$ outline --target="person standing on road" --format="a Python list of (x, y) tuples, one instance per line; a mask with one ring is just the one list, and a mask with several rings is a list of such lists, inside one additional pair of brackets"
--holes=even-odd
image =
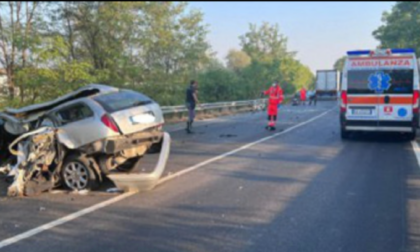
[(283, 100), (283, 91), (281, 87), (280, 86), (278, 81), (275, 81), (272, 85), (268, 90), (262, 92), (262, 95), (269, 95), (267, 112), (268, 114), (268, 124), (265, 129), (273, 131), (277, 128), (275, 128), (275, 123), (277, 119), (278, 109), (279, 105)]
[(313, 89), (313, 98), (314, 106), (316, 106), (317, 102), (317, 90), (315, 89)]
[(189, 86), (186, 91), (186, 106), (188, 110), (188, 116), (187, 126), (186, 130), (188, 134), (194, 133), (192, 130), (192, 125), (194, 121), (195, 117), (195, 110), (196, 106), (199, 102), (197, 96), (198, 91), (197, 90), (198, 85), (197, 81), (193, 80), (192, 79)]
[(310, 90), (312, 91), (308, 91), (309, 106), (310, 104), (311, 106), (313, 102), (315, 107), (316, 105), (317, 100), (316, 97), (316, 90), (314, 89)]
[(308, 105), (311, 105), (311, 103), (312, 89), (311, 91), (310, 89), (306, 91), (306, 100), (308, 101)]
[(300, 94), (301, 104), (305, 105), (306, 97), (306, 90), (303, 86), (300, 91)]

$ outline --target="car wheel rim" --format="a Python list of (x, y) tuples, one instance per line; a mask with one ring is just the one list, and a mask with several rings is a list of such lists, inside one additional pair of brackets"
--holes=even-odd
[(70, 189), (75, 190), (82, 190), (86, 188), (88, 183), (88, 171), (86, 167), (82, 164), (77, 162), (70, 162), (64, 169), (64, 180), (66, 184)]

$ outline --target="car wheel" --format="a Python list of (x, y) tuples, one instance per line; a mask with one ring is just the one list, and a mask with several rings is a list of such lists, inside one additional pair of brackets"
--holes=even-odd
[(61, 176), (62, 176), (62, 181), (65, 187), (71, 190), (75, 190), (79, 191), (84, 190), (93, 190), (97, 188), (99, 183), (98, 182), (98, 177), (94, 170), (91, 166), (92, 166), (91, 162), (96, 162), (92, 159), (84, 156), (78, 155), (69, 155), (65, 160), (64, 164), (63, 164)]

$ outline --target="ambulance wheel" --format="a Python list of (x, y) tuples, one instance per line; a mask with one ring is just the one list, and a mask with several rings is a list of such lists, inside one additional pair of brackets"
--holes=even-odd
[(412, 132), (408, 134), (409, 139), (411, 140), (415, 140), (417, 135), (417, 130), (414, 128)]
[(344, 139), (349, 139), (350, 135), (350, 132), (344, 129), (341, 129), (341, 139), (342, 139), (346, 140)]

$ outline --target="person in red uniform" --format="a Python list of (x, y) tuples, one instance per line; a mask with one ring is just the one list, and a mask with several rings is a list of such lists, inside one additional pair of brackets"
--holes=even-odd
[(306, 90), (303, 86), (300, 91), (300, 96), (302, 104), (305, 105), (306, 97)]
[(266, 129), (272, 130), (272, 131), (276, 129), (275, 127), (275, 123), (277, 119), (278, 109), (279, 104), (283, 101), (283, 91), (281, 87), (280, 86), (278, 81), (275, 81), (273, 85), (267, 90), (262, 92), (263, 95), (269, 95), (267, 112), (268, 114), (268, 119), (269, 121), (267, 127), (266, 125)]

